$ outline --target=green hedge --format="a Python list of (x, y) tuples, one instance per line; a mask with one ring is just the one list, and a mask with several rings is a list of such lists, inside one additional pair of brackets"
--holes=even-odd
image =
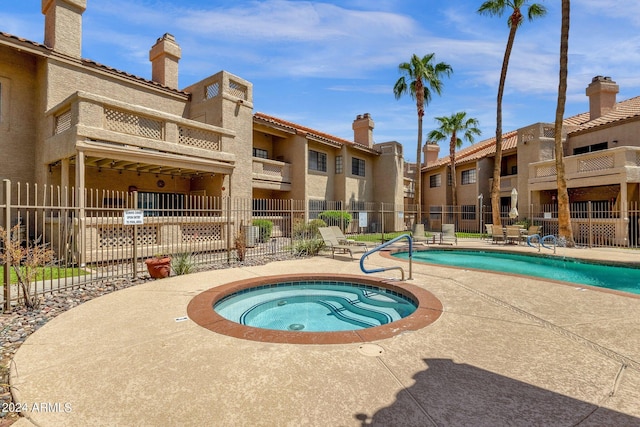
[(260, 243), (265, 243), (269, 241), (271, 237), (273, 228), (273, 222), (269, 220), (260, 219), (252, 220), (252, 225), (259, 227), (259, 236), (258, 238)]
[(347, 229), (352, 219), (352, 217), (350, 213), (342, 211), (328, 210), (329, 211), (324, 211), (319, 214), (319, 219), (321, 219), (329, 226), (340, 226), (343, 230)]

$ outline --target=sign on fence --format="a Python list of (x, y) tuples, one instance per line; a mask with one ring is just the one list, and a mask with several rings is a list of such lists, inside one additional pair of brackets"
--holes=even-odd
[(144, 225), (144, 212), (141, 210), (125, 210), (123, 217), (123, 225)]
[(367, 216), (367, 212), (359, 212), (359, 227), (367, 227), (368, 225)]

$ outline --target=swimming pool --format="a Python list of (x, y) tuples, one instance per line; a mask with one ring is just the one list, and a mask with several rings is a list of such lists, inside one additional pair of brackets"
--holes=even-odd
[[(434, 295), (421, 287), (404, 282), (396, 282), (374, 277), (358, 275), (313, 273), (303, 274), (267, 276), (237, 281), (213, 287), (195, 296), (188, 304), (187, 311), (189, 318), (202, 327), (214, 332), (236, 338), (265, 342), (297, 344), (338, 344), (375, 341), (422, 328), (436, 321), (442, 313), (442, 304)], [(231, 304), (233, 299), (237, 299), (237, 304)], [(218, 312), (228, 310), (223, 316)]]
[(408, 316), (416, 310), (416, 303), (411, 298), (390, 289), (371, 285), (340, 281), (315, 280), (282, 282), (247, 289), (228, 295), (214, 305), (214, 310), (227, 319), (245, 325), (267, 329), (318, 332), (354, 330), (384, 325)]
[[(640, 294), (640, 269), (622, 266), (615, 266), (588, 262), (571, 258), (550, 257), (509, 253), (494, 251), (446, 250), (428, 250), (413, 253), (413, 260), (419, 262), (507, 273), (511, 273), (544, 278), (578, 284), (594, 286), (636, 294)], [(392, 255), (402, 259), (408, 259), (408, 253), (400, 252)]]

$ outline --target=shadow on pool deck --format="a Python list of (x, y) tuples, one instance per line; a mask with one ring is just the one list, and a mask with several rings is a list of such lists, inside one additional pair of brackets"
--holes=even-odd
[[(472, 420), (473, 425), (481, 426), (528, 425), (576, 425), (576, 413), (588, 414), (588, 421), (580, 425), (609, 426), (640, 426), (640, 418), (601, 407), (497, 374), (466, 364), (458, 364), (449, 359), (423, 359), (428, 368), (414, 375), (415, 384), (399, 392), (393, 404), (377, 411), (372, 415), (361, 413), (356, 414), (355, 418), (361, 421), (363, 426), (379, 426), (426, 425), (425, 417), (434, 425), (465, 426)], [(509, 412), (496, 411), (496, 402), (509, 402)], [(417, 405), (421, 408), (422, 413), (409, 410)]]

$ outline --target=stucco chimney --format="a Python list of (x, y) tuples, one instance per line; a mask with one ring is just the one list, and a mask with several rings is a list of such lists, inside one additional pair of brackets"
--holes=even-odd
[(438, 144), (432, 143), (427, 142), (423, 147), (424, 158), (424, 162), (422, 164), (423, 167), (427, 166), (428, 167), (434, 164), (438, 160), (440, 147)]
[(366, 146), (372, 149), (373, 145), (373, 136), (374, 122), (371, 118), (370, 113), (365, 113), (365, 114), (357, 116), (352, 125), (352, 129), (354, 130), (354, 140), (355, 142)]
[(82, 24), (82, 15), (86, 9), (86, 0), (42, 0), (42, 12), (45, 16), (45, 27), (44, 44), (58, 52), (77, 58), (81, 58)]
[(176, 42), (174, 36), (166, 32), (162, 37), (158, 38), (156, 42), (149, 52), (149, 58), (152, 63), (152, 80), (168, 87), (178, 89), (178, 62), (181, 57), (181, 50), (179, 46)]
[(586, 89), (586, 94), (589, 98), (590, 112), (590, 120), (596, 119), (606, 114), (615, 109), (616, 99), (616, 95), (619, 91), (619, 87), (610, 77), (596, 76)]

